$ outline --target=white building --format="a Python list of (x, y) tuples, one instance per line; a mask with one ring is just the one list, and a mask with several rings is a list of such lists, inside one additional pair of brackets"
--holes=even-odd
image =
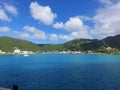
[(1, 50), (0, 49), (0, 54), (6, 54), (6, 52), (4, 52)]
[(112, 48), (111, 47), (107, 47), (107, 50), (111, 50)]
[(29, 51), (22, 51), (23, 54), (29, 54)]
[(21, 50), (20, 52), (20, 49), (16, 48), (14, 51), (15, 54), (20, 54)]

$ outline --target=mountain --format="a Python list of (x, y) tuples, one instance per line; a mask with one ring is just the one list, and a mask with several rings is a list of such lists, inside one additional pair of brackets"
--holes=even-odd
[[(39, 52), (58, 51), (84, 51), (82, 52), (86, 51), (99, 52), (103, 53), (116, 52), (120, 51), (120, 35), (115, 35), (117, 36), (113, 36), (102, 39), (104, 40), (90, 39), (75, 39), (67, 42), (63, 44), (35, 44), (31, 42), (25, 40), (17, 39), (9, 37), (0, 37), (0, 50), (7, 52), (13, 52), (13, 51), (15, 48), (16, 47), (22, 50), (32, 51), (34, 52), (41, 51)], [(111, 50), (108, 50), (109, 49)]]
[(4, 37), (0, 37), (0, 50), (7, 52), (13, 52), (13, 51), (15, 48), (16, 47), (22, 50), (32, 51), (35, 52), (40, 50), (40, 47), (33, 43), (25, 40), (17, 39), (9, 37), (3, 36)]
[(50, 51), (63, 51), (64, 47), (63, 48), (63, 44), (38, 44), (39, 47), (41, 47), (41, 51), (45, 52)]
[(115, 35), (117, 36), (112, 36), (105, 38), (101, 40), (93, 39), (78, 39), (72, 40), (62, 45), (64, 45), (64, 50), (77, 51), (84, 51), (82, 52), (87, 51), (97, 52), (104, 53), (119, 53), (120, 51), (120, 35)]
[(120, 35), (115, 35), (117, 36), (106, 37), (108, 38), (103, 39), (103, 41), (106, 45), (104, 46), (115, 48), (120, 49)]
[(72, 40), (63, 44), (41, 44), (37, 45), (42, 48), (40, 49), (43, 51), (82, 51), (95, 50), (100, 49), (98, 48), (102, 47), (103, 43), (101, 40), (93, 39), (94, 40), (90, 39), (76, 39)]
[(66, 50), (79, 51), (79, 50), (82, 51), (95, 50), (101, 47), (103, 44), (101, 40), (93, 39), (76, 39), (71, 41), (70, 41), (64, 44), (65, 51)]

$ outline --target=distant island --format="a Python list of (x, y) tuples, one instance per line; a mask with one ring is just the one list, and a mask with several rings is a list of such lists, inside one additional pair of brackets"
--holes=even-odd
[(101, 40), (95, 39), (75, 39), (62, 44), (36, 44), (25, 40), (17, 39), (9, 37), (3, 36), (4, 37), (0, 37), (0, 54), (27, 54), (25, 53), (29, 54), (33, 54), (37, 53), (35, 54), (44, 53), (73, 53), (77, 54), (92, 53), (90, 54), (94, 53), (98, 53), (113, 54), (120, 54), (120, 35), (115, 35), (117, 36), (113, 36), (105, 38)]

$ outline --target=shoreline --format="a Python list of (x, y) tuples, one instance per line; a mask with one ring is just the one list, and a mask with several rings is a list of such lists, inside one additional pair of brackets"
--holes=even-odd
[(46, 52), (42, 53), (38, 53), (28, 54), (14, 54), (12, 53), (0, 54), (0, 56), (12, 55), (10, 56), (14, 55), (12, 56), (19, 56), (30, 55), (34, 55), (47, 54), (73, 54), (80, 55), (84, 55), (87, 54), (85, 55), (89, 54), (93, 55), (91, 54), (104, 55), (120, 55), (120, 53), (63, 53), (59, 52), (60, 53), (51, 52), (47, 53), (49, 52), (44, 53)]

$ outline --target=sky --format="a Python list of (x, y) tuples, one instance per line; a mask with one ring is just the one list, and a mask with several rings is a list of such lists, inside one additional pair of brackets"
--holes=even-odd
[(77, 38), (98, 39), (102, 39), (109, 36), (112, 36), (120, 34), (120, 0), (0, 0), (0, 36), (8, 36), (10, 37), (22, 39), (30, 41), (34, 43), (45, 44), (54, 44), (63, 43)]

